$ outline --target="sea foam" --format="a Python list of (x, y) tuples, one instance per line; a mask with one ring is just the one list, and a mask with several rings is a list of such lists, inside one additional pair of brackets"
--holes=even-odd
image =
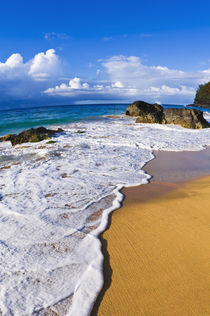
[(50, 311), (57, 312), (61, 315), (88, 315), (103, 284), (103, 274), (102, 269), (103, 259), (100, 242), (98, 236), (106, 227), (109, 213), (119, 207), (123, 197), (120, 191), (122, 187), (147, 183), (150, 177), (141, 169), (147, 162), (154, 158), (153, 150), (181, 151), (186, 150), (201, 150), (210, 144), (210, 129), (198, 130), (190, 130), (175, 126), (164, 126), (156, 124), (135, 124), (134, 118), (118, 118), (101, 121), (87, 122), (70, 124), (63, 127), (66, 131), (61, 135), (54, 138), (55, 143), (47, 145), (45, 141), (34, 144), (26, 144), (13, 147), (8, 143), (1, 143), (0, 164), (0, 260), (1, 264), (0, 279), (0, 310), (2, 315), (50, 315)]

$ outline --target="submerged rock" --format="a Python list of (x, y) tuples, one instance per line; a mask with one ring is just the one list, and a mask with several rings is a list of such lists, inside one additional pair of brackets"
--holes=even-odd
[(169, 124), (180, 125), (183, 127), (188, 128), (199, 129), (203, 128), (210, 127), (210, 124), (205, 120), (201, 111), (193, 109), (179, 109), (171, 108), (165, 109), (158, 104), (150, 104), (143, 101), (136, 101), (127, 107), (126, 111), (126, 115), (133, 116), (137, 116), (136, 123), (150, 123)]
[(5, 141), (11, 141), (11, 142), (13, 146), (19, 144), (30, 142), (38, 142), (47, 139), (51, 138), (51, 137), (56, 135), (56, 133), (59, 133), (64, 131), (60, 128), (59, 128), (56, 130), (52, 130), (42, 127), (38, 127), (40, 128), (32, 128), (28, 130), (26, 130), (18, 134), (9, 134), (6, 136), (0, 138), (0, 142)]

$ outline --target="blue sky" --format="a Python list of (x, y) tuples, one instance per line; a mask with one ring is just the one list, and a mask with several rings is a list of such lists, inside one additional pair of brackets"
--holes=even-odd
[(11, 1), (1, 3), (0, 22), (0, 104), (68, 104), (76, 102), (109, 101), (129, 102), (137, 99), (173, 103), (191, 103), (198, 84), (210, 81), (210, 3), (206, 1), (133, 1), (73, 1), (61, 0)]

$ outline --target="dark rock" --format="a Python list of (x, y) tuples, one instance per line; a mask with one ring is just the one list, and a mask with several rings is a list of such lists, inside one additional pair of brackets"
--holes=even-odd
[(26, 130), (18, 134), (9, 134), (6, 136), (0, 138), (0, 142), (5, 141), (11, 141), (12, 145), (20, 144), (30, 142), (38, 142), (47, 139), (51, 138), (51, 137), (56, 135), (56, 133), (59, 133), (64, 131), (60, 128), (56, 129), (58, 130), (53, 130), (47, 129), (43, 127), (38, 127), (40, 128), (32, 128), (28, 130)]
[(138, 116), (137, 121), (138, 119), (138, 123), (161, 123), (163, 118), (163, 108), (158, 104), (150, 104), (143, 101), (135, 101), (131, 105), (130, 104), (126, 110), (126, 115), (133, 116)]
[(157, 104), (150, 104), (143, 101), (137, 101), (128, 106), (126, 110), (126, 115), (133, 116), (137, 116), (136, 123), (150, 123), (169, 124), (180, 125), (183, 127), (188, 128), (199, 129), (209, 127), (209, 123), (205, 120), (201, 111), (193, 109), (179, 109), (171, 108), (165, 109), (161, 106)]

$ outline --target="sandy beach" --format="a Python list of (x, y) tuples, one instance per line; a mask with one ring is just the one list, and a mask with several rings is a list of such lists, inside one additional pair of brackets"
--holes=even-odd
[(210, 315), (210, 253), (209, 249), (210, 237), (209, 225), (210, 221), (210, 175), (210, 148), (200, 152), (156, 152), (156, 158), (145, 167), (146, 171), (154, 176), (150, 184), (122, 190), (126, 196), (122, 208), (114, 212), (108, 229), (103, 235), (103, 250), (106, 256), (104, 265), (105, 285), (94, 308), (92, 315), (176, 315)]

